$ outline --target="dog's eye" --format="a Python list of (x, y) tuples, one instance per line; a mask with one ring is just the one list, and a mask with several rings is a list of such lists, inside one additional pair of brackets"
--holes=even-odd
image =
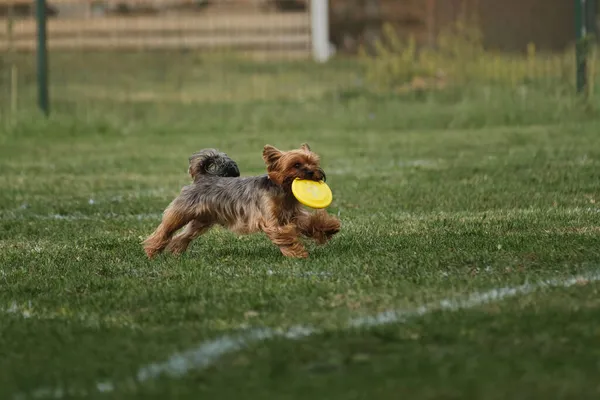
[(299, 169), (301, 166), (301, 164), (299, 163), (297, 163), (293, 166), (297, 169)]

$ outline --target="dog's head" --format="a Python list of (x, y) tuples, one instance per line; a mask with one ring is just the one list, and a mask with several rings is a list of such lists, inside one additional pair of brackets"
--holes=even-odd
[(286, 188), (290, 188), (292, 183), (296, 178), (309, 180), (320, 181), (325, 180), (326, 176), (320, 165), (320, 158), (316, 153), (312, 152), (308, 144), (304, 143), (299, 149), (288, 151), (282, 151), (270, 145), (266, 145), (263, 150), (263, 158), (266, 163), (268, 175), (271, 181)]

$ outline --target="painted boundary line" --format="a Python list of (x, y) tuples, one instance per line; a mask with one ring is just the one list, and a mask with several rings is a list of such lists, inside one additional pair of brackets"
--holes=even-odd
[[(586, 214), (600, 214), (600, 207), (573, 207), (575, 208), (557, 209), (550, 208), (546, 209), (539, 208), (525, 209), (489, 210), (474, 212), (442, 212), (422, 213), (412, 214), (407, 212), (381, 213), (372, 214), (375, 217), (391, 217), (404, 220), (407, 219), (415, 219), (419, 220), (428, 219), (436, 219), (442, 217), (456, 217), (476, 219), (480, 219), (484, 215), (490, 218), (499, 216), (507, 217), (534, 214), (535, 213), (546, 213), (571, 215)], [(31, 214), (19, 212), (0, 212), (0, 221), (31, 220), (83, 221), (82, 220), (96, 221), (107, 220), (160, 220), (162, 217), (162, 212), (150, 213), (124, 214), (108, 213), (84, 214), (80, 213), (68, 214)]]
[(6, 214), (4, 215), (0, 214), (0, 221), (5, 220), (5, 221), (26, 220), (45, 220), (68, 221), (85, 221), (120, 220), (160, 220), (162, 217), (162, 213), (132, 214), (116, 214), (109, 213), (105, 214), (99, 215), (90, 214), (92, 215), (78, 214), (50, 214), (46, 215), (36, 214)]
[[(289, 329), (257, 328), (235, 335), (226, 335), (203, 343), (186, 351), (174, 353), (165, 361), (142, 366), (133, 378), (126, 379), (117, 384), (110, 381), (97, 382), (95, 386), (89, 390), (62, 388), (40, 388), (28, 394), (21, 393), (14, 396), (14, 400), (54, 398), (59, 399), (67, 395), (74, 396), (95, 393), (111, 393), (121, 387), (131, 388), (162, 376), (173, 378), (183, 377), (191, 371), (204, 369), (212, 365), (224, 356), (241, 350), (254, 344), (276, 338), (296, 340), (324, 333), (321, 329), (309, 326), (297, 325)], [(496, 288), (483, 292), (474, 292), (464, 297), (443, 299), (437, 302), (405, 310), (392, 310), (364, 317), (353, 318), (348, 321), (345, 330), (368, 328), (406, 322), (437, 311), (455, 311), (474, 308), (481, 305), (498, 303), (506, 299), (529, 294), (548, 288), (566, 288), (600, 281), (600, 270), (589, 273), (575, 275), (567, 278), (544, 280), (533, 283), (527, 283), (517, 286)]]
[(65, 307), (59, 307), (52, 309), (41, 308), (33, 304), (31, 301), (19, 303), (13, 300), (7, 308), (0, 305), (0, 315), (16, 316), (25, 319), (49, 320), (72, 321), (78, 322), (88, 327), (98, 328), (103, 326), (126, 327), (133, 329), (138, 329), (137, 325), (130, 320), (126, 315), (113, 315), (103, 316), (91, 313), (77, 313)]

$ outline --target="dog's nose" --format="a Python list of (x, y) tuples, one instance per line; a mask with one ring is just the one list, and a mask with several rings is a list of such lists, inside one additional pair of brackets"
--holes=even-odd
[(308, 178), (312, 178), (314, 175), (314, 171), (308, 170), (306, 170), (305, 173)]

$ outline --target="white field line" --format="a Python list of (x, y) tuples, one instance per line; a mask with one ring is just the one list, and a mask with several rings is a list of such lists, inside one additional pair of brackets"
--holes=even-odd
[(363, 166), (357, 170), (356, 165), (346, 164), (340, 164), (327, 169), (327, 174), (330, 175), (364, 177), (370, 177), (381, 176), (395, 172), (399, 169), (406, 168), (414, 168), (418, 167), (425, 168), (440, 168), (443, 161), (439, 160), (435, 160), (417, 159), (418, 160), (394, 161), (382, 165), (368, 166)]
[(160, 220), (162, 217), (162, 213), (125, 214), (120, 214), (108, 213), (100, 215), (96, 214), (89, 215), (77, 213), (78, 214), (49, 214), (45, 215), (37, 214), (28, 214), (24, 213), (22, 214), (12, 213), (10, 214), (0, 214), (0, 221), (5, 220), (5, 221), (20, 220), (50, 220), (73, 221), (82, 221), (87, 220), (92, 221), (115, 220)]
[(114, 315), (102, 316), (91, 313), (86, 313), (74, 312), (66, 307), (62, 307), (52, 310), (34, 306), (31, 301), (24, 303), (18, 303), (14, 300), (8, 307), (0, 306), (0, 314), (16, 316), (24, 319), (47, 320), (76, 321), (85, 326), (96, 328), (103, 326), (120, 327), (126, 327), (137, 330), (137, 326), (125, 315)]
[[(414, 214), (407, 212), (377, 213), (371, 215), (372, 218), (394, 218), (398, 220), (406, 220), (413, 219), (422, 220), (437, 219), (444, 216), (460, 218), (479, 219), (485, 216), (488, 218), (502, 218), (540, 213), (563, 215), (600, 214), (600, 207), (574, 207), (572, 208), (550, 208), (546, 209), (538, 208), (524, 208), (500, 210), (492, 210), (473, 212), (460, 211), (454, 212), (438, 212)], [(0, 212), (0, 221), (27, 220), (49, 220), (72, 221), (81, 221), (86, 220), (93, 221), (116, 220), (160, 220), (162, 217), (162, 212), (150, 213), (126, 214), (107, 213), (101, 214), (84, 214), (80, 213), (68, 214), (40, 214), (13, 212)]]
[[(235, 335), (226, 335), (203, 343), (186, 351), (174, 353), (165, 361), (154, 363), (140, 367), (135, 377), (124, 380), (120, 385), (109, 381), (101, 381), (88, 391), (83, 392), (111, 393), (121, 387), (132, 387), (132, 382), (143, 383), (164, 376), (175, 378), (182, 377), (192, 371), (204, 369), (212, 365), (224, 356), (241, 350), (253, 344), (276, 338), (282, 338), (290, 340), (297, 340), (322, 333), (321, 329), (309, 326), (298, 325), (288, 329), (257, 328)], [(372, 315), (349, 319), (344, 330), (383, 326), (396, 323), (403, 323), (437, 311), (454, 311), (474, 308), (483, 305), (497, 303), (507, 299), (525, 295), (548, 288), (566, 288), (600, 281), (600, 270), (592, 273), (575, 275), (567, 278), (561, 278), (539, 281), (535, 283), (527, 283), (517, 286), (496, 288), (483, 292), (474, 292), (463, 297), (442, 299), (440, 301), (405, 310), (392, 310)], [(27, 395), (22, 393), (15, 396), (15, 400), (50, 398), (61, 398), (65, 395), (74, 395), (82, 393), (82, 389), (66, 389), (60, 388), (40, 388)]]

